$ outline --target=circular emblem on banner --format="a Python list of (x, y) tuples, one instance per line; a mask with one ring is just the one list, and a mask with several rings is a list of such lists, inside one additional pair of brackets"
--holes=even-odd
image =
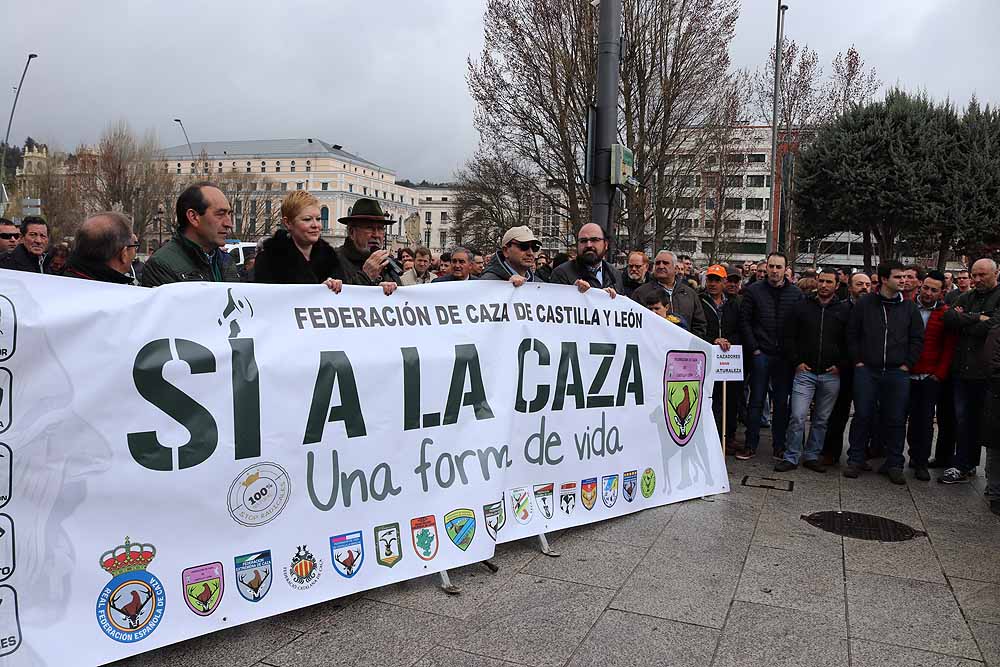
[(287, 503), (290, 493), (290, 479), (288, 473), (279, 465), (268, 462), (262, 462), (249, 467), (242, 471), (231, 486), (228, 497), (228, 506), (230, 514), (241, 525), (252, 527), (264, 525), (279, 515)]
[(124, 543), (104, 554), (100, 561), (101, 567), (113, 576), (98, 596), (96, 611), (98, 623), (107, 636), (121, 643), (132, 643), (144, 639), (154, 631), (162, 619), (165, 609), (165, 592), (162, 583), (147, 568), (156, 556), (156, 549), (153, 545), (133, 543), (127, 537)]

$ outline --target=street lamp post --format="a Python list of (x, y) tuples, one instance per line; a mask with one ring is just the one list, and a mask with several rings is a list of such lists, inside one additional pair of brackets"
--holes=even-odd
[(27, 59), (20, 81), (16, 90), (15, 96), (10, 115), (7, 128), (2, 151), (2, 157), (0, 157), (0, 186), (1, 188), (5, 177), (6, 153), (14, 114), (21, 89), (29, 66), (31, 61), (38, 56), (34, 53), (29, 53)]
[(183, 124), (182, 120), (179, 118), (174, 118), (173, 121), (179, 124), (185, 137), (186, 142), (191, 156), (192, 162), (196, 162), (191, 144)]
[(774, 69), (772, 116), (772, 133), (770, 191), (770, 208), (766, 239), (766, 248), (769, 253), (775, 251), (774, 225), (776, 217), (774, 213), (775, 208), (774, 189), (777, 172), (776, 168), (779, 94), (780, 90), (780, 76), (784, 14), (788, 7), (778, 0)]

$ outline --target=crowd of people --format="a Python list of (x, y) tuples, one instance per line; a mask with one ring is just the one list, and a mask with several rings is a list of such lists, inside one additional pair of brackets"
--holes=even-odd
[(961, 484), (975, 477), (986, 446), (985, 472), (992, 511), (1000, 514), (1000, 302), (997, 264), (990, 258), (977, 259), (968, 271), (942, 272), (886, 260), (874, 274), (827, 268), (794, 274), (784, 254), (775, 251), (761, 261), (696, 270), (690, 257), (663, 249), (651, 259), (642, 251), (629, 252), (623, 270), (608, 261), (609, 242), (601, 226), (589, 222), (578, 230), (576, 248), (549, 258), (528, 226), (509, 228), (491, 255), (457, 246), (435, 258), (427, 248), (386, 249), (387, 218), (376, 200), (361, 198), (340, 222), (346, 226), (345, 243), (335, 248), (323, 240), (319, 201), (306, 191), (293, 191), (281, 202), (282, 228), (260, 244), (254, 257), (238, 268), (222, 249), (233, 232), (232, 209), (222, 190), (205, 181), (184, 189), (176, 203), (177, 228), (172, 238), (143, 264), (135, 259), (139, 245), (128, 216), (113, 211), (91, 215), (76, 229), (72, 250), (64, 244), (49, 245), (48, 226), (41, 217), (26, 217), (19, 226), (0, 218), (0, 268), (151, 287), (185, 281), (321, 284), (338, 293), (344, 285), (380, 286), (387, 296), (400, 286), (476, 280), (573, 285), (582, 292), (595, 288), (631, 299), (699, 337), (726, 350), (742, 345), (746, 382), (718, 383), (713, 408), (728, 453), (743, 461), (756, 457), (762, 428), (770, 428), (775, 471), (787, 472), (800, 466), (820, 474), (841, 463), (844, 477), (855, 478), (876, 468), (895, 484), (906, 484), (906, 461), (915, 480), (929, 482), (931, 469), (940, 469), (939, 483)]

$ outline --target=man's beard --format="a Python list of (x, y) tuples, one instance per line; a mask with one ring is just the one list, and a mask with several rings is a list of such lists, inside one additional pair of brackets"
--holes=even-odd
[(597, 253), (596, 251), (590, 250), (585, 250), (580, 256), (583, 263), (589, 266), (593, 267), (599, 265), (601, 261), (601, 257)]

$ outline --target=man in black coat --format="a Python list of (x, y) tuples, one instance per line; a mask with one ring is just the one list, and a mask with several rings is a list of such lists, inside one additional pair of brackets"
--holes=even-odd
[(622, 278), (618, 270), (604, 259), (608, 249), (608, 243), (602, 228), (593, 222), (583, 225), (578, 233), (577, 259), (563, 263), (554, 269), (549, 282), (554, 284), (575, 285), (583, 292), (593, 286), (616, 294), (623, 292)]
[(865, 451), (872, 429), (881, 422), (886, 459), (879, 472), (887, 475), (894, 484), (905, 484), (903, 451), (910, 386), (909, 371), (919, 359), (923, 344), (924, 326), (916, 303), (905, 299), (901, 293), (906, 271), (900, 262), (889, 260), (881, 263), (878, 268), (880, 291), (862, 297), (855, 305), (849, 317), (847, 343), (849, 355), (855, 366), (853, 394), (855, 412), (849, 434), (848, 463), (843, 473), (845, 477), (856, 478), (865, 465)]
[(803, 298), (802, 292), (785, 278), (787, 260), (784, 254), (775, 252), (766, 258), (766, 279), (756, 281), (745, 289), (741, 307), (741, 332), (745, 359), (750, 361), (750, 392), (746, 444), (746, 449), (736, 457), (744, 461), (755, 455), (759, 442), (762, 409), (770, 385), (774, 403), (772, 417), (772, 444), (774, 457), (780, 458), (784, 455), (786, 431), (789, 415), (789, 402), (793, 369), (786, 357), (784, 330), (785, 321), (793, 306)]
[[(727, 295), (723, 285), (728, 277), (727, 269), (720, 265), (711, 265), (706, 271), (706, 286), (699, 296), (706, 324), (704, 339), (728, 352), (731, 346), (740, 344), (739, 323), (740, 313), (738, 300)], [(735, 439), (739, 407), (743, 394), (743, 382), (715, 382), (713, 393), (713, 410), (718, 431), (723, 436), (728, 450), (729, 444)], [(726, 392), (725, 431), (723, 434), (723, 392)]]
[(47, 273), (44, 269), (46, 258), (45, 251), (48, 245), (48, 225), (43, 218), (35, 216), (27, 216), (21, 222), (21, 242), (12, 250), (0, 258), (0, 268), (37, 273)]
[(107, 211), (92, 215), (81, 224), (74, 236), (74, 246), (64, 271), (64, 276), (123, 285), (133, 285), (133, 278), (130, 274), (133, 249), (139, 243), (133, 243), (134, 237), (130, 220), (120, 212)]

